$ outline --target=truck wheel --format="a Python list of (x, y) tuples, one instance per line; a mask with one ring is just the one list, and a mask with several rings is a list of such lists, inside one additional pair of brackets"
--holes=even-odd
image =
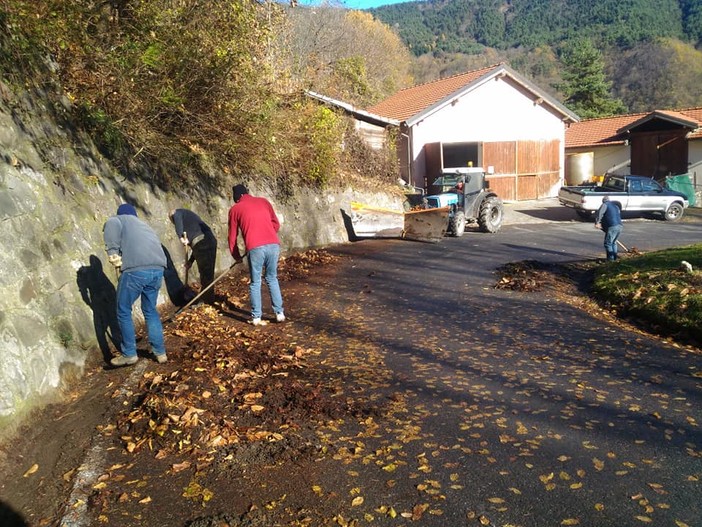
[(480, 207), (478, 221), (481, 232), (493, 233), (497, 232), (501, 227), (504, 214), (502, 201), (495, 196), (490, 196), (484, 200)]
[(454, 215), (450, 220), (449, 227), (451, 232), (454, 237), (460, 237), (464, 234), (465, 230), (466, 222), (465, 215), (463, 211), (456, 211)]
[(676, 221), (680, 219), (683, 215), (684, 211), (684, 207), (680, 203), (676, 202), (670, 205), (664, 214), (664, 219), (668, 221)]

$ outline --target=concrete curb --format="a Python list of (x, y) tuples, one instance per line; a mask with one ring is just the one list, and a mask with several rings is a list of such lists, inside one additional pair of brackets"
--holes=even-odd
[[(89, 527), (91, 523), (88, 513), (88, 500), (93, 492), (93, 488), (97, 483), (99, 477), (107, 471), (104, 454), (106, 449), (104, 436), (96, 431), (92, 438), (90, 447), (74, 478), (74, 483), (63, 514), (58, 524), (59, 527)], [(147, 367), (148, 359), (142, 359), (137, 362), (119, 390), (119, 396), (113, 399), (112, 407), (109, 411), (109, 415), (117, 415), (126, 400), (143, 375)]]

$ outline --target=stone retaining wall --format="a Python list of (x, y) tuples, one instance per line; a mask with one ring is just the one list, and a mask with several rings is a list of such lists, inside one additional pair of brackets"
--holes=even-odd
[[(121, 203), (127, 201), (135, 205), (141, 217), (156, 230), (178, 269), (182, 269), (183, 252), (167, 213), (175, 207), (191, 208), (214, 228), (219, 241), (218, 273), (233, 263), (227, 249), (226, 222), (231, 196), (211, 195), (193, 197), (166, 193), (144, 181), (128, 181), (107, 162), (87, 139), (76, 133), (65, 118), (71, 103), (51, 104), (40, 96), (13, 96), (0, 82), (0, 220), (2, 235), (0, 257), (0, 425), (16, 422), (27, 410), (58, 395), (61, 384), (70, 372), (81, 373), (91, 355), (107, 348), (116, 276), (106, 259), (102, 237), (102, 225)], [(321, 195), (308, 190), (299, 192), (282, 203), (272, 202), (282, 223), (280, 233), (283, 252), (347, 241), (348, 237), (341, 211), (348, 210), (353, 199), (384, 207), (401, 208), (399, 198), (383, 194), (359, 193), (348, 188)], [(269, 196), (267, 190), (250, 183), (251, 194)], [(168, 302), (171, 283), (161, 291), (160, 303)]]

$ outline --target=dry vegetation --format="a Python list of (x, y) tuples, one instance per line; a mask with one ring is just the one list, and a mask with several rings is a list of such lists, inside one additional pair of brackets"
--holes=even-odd
[[(203, 180), (214, 191), (229, 174), (267, 178), (283, 196), (297, 185), (325, 186), (350, 167), (363, 167), (363, 175), (391, 182), (396, 171), (393, 153), (375, 154), (359, 147), (343, 149), (342, 144), (358, 144), (347, 118), (306, 98), (304, 89), (326, 90), (336, 86), (335, 94), (359, 105), (381, 98), (408, 82), (407, 67), (392, 54), (406, 53), (396, 36), (373, 18), (332, 8), (297, 15), (297, 11), (275, 3), (213, 1), (204, 10), (198, 0), (174, 1), (117, 0), (109, 3), (86, 0), (76, 2), (15, 0), (0, 1), (0, 70), (11, 89), (41, 89), (50, 79), (66, 93), (73, 104), (72, 121), (89, 134), (94, 142), (122, 173), (137, 177), (147, 171), (160, 187), (169, 188), (177, 178), (179, 185), (202, 185)], [(310, 33), (309, 21), (315, 23), (315, 38), (302, 38), (299, 31)]]

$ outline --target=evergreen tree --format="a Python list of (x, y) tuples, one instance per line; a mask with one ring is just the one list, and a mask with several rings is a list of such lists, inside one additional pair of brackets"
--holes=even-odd
[(489, 47), (502, 48), (505, 46), (505, 20), (503, 15), (494, 5), (485, 4), (477, 9), (475, 20), (475, 36), (477, 41)]
[(681, 0), (681, 5), (683, 16), (683, 20), (686, 36), (694, 42), (699, 44), (702, 43), (702, 0)]
[(623, 113), (627, 110), (621, 100), (614, 98), (611, 94), (612, 83), (607, 80), (604, 71), (604, 60), (602, 54), (589, 39), (580, 39), (571, 41), (564, 47), (561, 58), (564, 70), (562, 76), (564, 82), (557, 86), (564, 96), (566, 105), (573, 111), (583, 118), (589, 118), (609, 116)]

